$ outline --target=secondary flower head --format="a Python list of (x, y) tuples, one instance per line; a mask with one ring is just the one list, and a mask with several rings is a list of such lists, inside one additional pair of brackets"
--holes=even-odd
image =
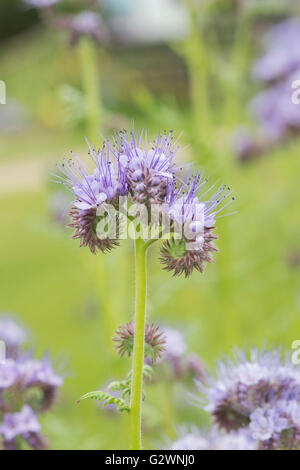
[(175, 276), (184, 273), (186, 277), (190, 276), (194, 269), (202, 272), (204, 268), (204, 263), (213, 261), (211, 253), (217, 251), (216, 247), (211, 243), (218, 237), (213, 232), (215, 223), (219, 213), (229, 204), (233, 201), (231, 197), (228, 202), (224, 204), (224, 200), (230, 195), (230, 189), (224, 185), (221, 185), (216, 192), (206, 199), (205, 197), (210, 190), (206, 191), (202, 195), (203, 187), (207, 181), (202, 175), (197, 174), (186, 183), (181, 185), (179, 189), (173, 188), (168, 201), (168, 213), (172, 223), (171, 230), (174, 230), (175, 236), (163, 244), (161, 251), (161, 261), (165, 266), (164, 270), (173, 271)]
[(29, 405), (24, 405), (20, 412), (12, 413), (7, 413), (4, 415), (2, 423), (0, 427), (0, 434), (3, 439), (3, 447), (7, 450), (13, 450), (18, 449), (16, 438), (20, 437), (25, 440), (30, 447), (37, 450), (46, 448), (46, 442), (40, 434), (41, 427), (37, 417)]
[(6, 357), (12, 357), (16, 355), (19, 349), (24, 343), (26, 339), (26, 334), (24, 330), (10, 317), (4, 316), (0, 318), (0, 340), (4, 341), (6, 348)]
[(251, 421), (251, 415), (259, 408), (263, 408), (268, 404), (276, 403), (280, 400), (300, 400), (300, 371), (295, 368), (288, 357), (282, 360), (280, 350), (261, 352), (253, 348), (249, 359), (240, 351), (236, 352), (234, 361), (219, 362), (217, 378), (208, 380), (208, 386), (204, 390), (208, 403), (205, 409), (211, 413), (219, 427), (229, 431), (248, 426)]

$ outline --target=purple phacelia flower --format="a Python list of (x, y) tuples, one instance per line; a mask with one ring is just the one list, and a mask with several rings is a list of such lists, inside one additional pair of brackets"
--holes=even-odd
[(255, 64), (253, 70), (253, 74), (255, 78), (263, 82), (276, 81), (286, 77), (300, 67), (300, 52), (299, 48), (300, 36), (300, 20), (297, 18), (291, 18), (271, 28), (266, 37), (266, 52)]
[(243, 163), (247, 162), (251, 160), (262, 152), (264, 148), (263, 144), (261, 143), (259, 139), (246, 129), (240, 128), (235, 130), (234, 134), (232, 136), (232, 146), (234, 153), (239, 161)]
[(250, 431), (254, 439), (258, 440), (260, 448), (266, 450), (272, 450), (276, 449), (287, 450), (300, 450), (300, 399), (298, 396), (298, 400), (279, 400), (273, 403), (267, 404), (263, 407), (256, 409), (250, 416)]
[(4, 341), (6, 349), (6, 357), (15, 357), (19, 349), (24, 343), (27, 336), (26, 332), (10, 317), (2, 316), (0, 318), (0, 340)]
[[(106, 140), (99, 152), (89, 146), (91, 156), (95, 168), (90, 170), (75, 157), (64, 162), (60, 168), (64, 176), (58, 178), (75, 197), (71, 212), (72, 222), (71, 226), (76, 229), (73, 238), (80, 238), (80, 246), (88, 246), (94, 254), (98, 249), (105, 253), (118, 244), (124, 219), (135, 220), (141, 213), (146, 214), (146, 220), (139, 219), (142, 233), (145, 227), (149, 236), (149, 227), (158, 229), (158, 236), (150, 237), (152, 241), (159, 238), (167, 239), (161, 250), (161, 260), (167, 270), (172, 271), (176, 274), (185, 273), (187, 278), (194, 269), (203, 272), (204, 262), (212, 262), (211, 252), (217, 251), (212, 242), (217, 237), (213, 232), (215, 222), (221, 212), (234, 198), (224, 203), (231, 191), (223, 184), (214, 194), (211, 188), (202, 194), (202, 186), (207, 182), (199, 174), (183, 182), (178, 173), (182, 168), (176, 167), (174, 160), (178, 147), (177, 140), (173, 138), (173, 132), (159, 134), (153, 142), (149, 144), (146, 133), (135, 133), (133, 128), (131, 132), (123, 131), (114, 135), (112, 143)], [(138, 209), (134, 216), (126, 211), (132, 209)], [(103, 229), (103, 224), (107, 226), (109, 230)]]
[(188, 450), (186, 451), (195, 450), (206, 450), (209, 448), (209, 444), (208, 440), (199, 433), (195, 431), (193, 432), (189, 432), (182, 436), (172, 443), (170, 450)]
[(245, 450), (249, 451), (252, 450), (257, 450), (257, 444), (255, 440), (251, 438), (250, 433), (244, 430), (237, 431), (232, 431), (228, 433), (221, 433), (217, 431), (212, 431), (209, 436), (210, 445), (209, 450), (236, 450), (240, 451)]
[(171, 361), (174, 359), (178, 359), (182, 358), (187, 348), (185, 340), (182, 334), (178, 330), (171, 328), (164, 329), (165, 345), (165, 350), (162, 356), (163, 360)]
[(49, 8), (60, 2), (60, 0), (23, 0), (25, 3), (35, 8)]
[(170, 448), (172, 450), (256, 450), (257, 448), (255, 441), (250, 437), (249, 433), (242, 430), (238, 432), (232, 431), (226, 434), (215, 429), (214, 429), (206, 435), (202, 435), (198, 430), (193, 430), (183, 435), (174, 442)]
[(31, 388), (36, 388), (40, 389), (42, 393), (42, 397), (38, 406), (42, 412), (50, 408), (55, 402), (57, 395), (57, 390), (63, 383), (63, 379), (55, 373), (48, 359), (44, 358), (42, 361), (31, 359), (18, 363), (18, 385), (21, 391)]
[(172, 374), (172, 379), (179, 379), (191, 377), (194, 379), (203, 380), (206, 374), (204, 365), (196, 353), (187, 353), (187, 346), (184, 337), (180, 331), (172, 328), (167, 328), (163, 330), (164, 340), (165, 338), (164, 350), (160, 359), (160, 362), (167, 365)]
[(235, 352), (235, 361), (220, 362), (216, 379), (207, 379), (207, 388), (200, 387), (207, 397), (208, 403), (204, 409), (211, 413), (216, 423), (222, 428), (228, 431), (246, 427), (250, 424), (250, 414), (270, 403), (274, 403), (280, 400), (289, 400), (300, 399), (300, 371), (291, 363), (290, 358), (282, 359), (280, 351), (267, 351), (260, 354), (258, 350), (252, 349), (249, 360), (241, 351)]
[(159, 204), (164, 203), (168, 194), (174, 183), (175, 174), (178, 169), (174, 163), (174, 159), (175, 155), (178, 150), (178, 141), (174, 138), (173, 131), (165, 132), (161, 136), (160, 132), (153, 142), (149, 142), (146, 133), (143, 138), (143, 133), (135, 134), (134, 129), (129, 133), (126, 131), (121, 131), (114, 139), (114, 145), (116, 149), (120, 163), (126, 172), (128, 182), (134, 201), (140, 203)]
[[(117, 204), (119, 196), (125, 195), (127, 192), (126, 175), (120, 163), (110, 151), (108, 144), (104, 143), (102, 149), (98, 152), (89, 145), (89, 154), (95, 166), (92, 172), (85, 167), (75, 156), (71, 159), (64, 161), (60, 168), (65, 177), (58, 177), (60, 182), (65, 185), (66, 188), (73, 193), (75, 200), (70, 214), (73, 221), (70, 226), (76, 229), (73, 238), (80, 238), (80, 246), (88, 246), (93, 254), (99, 248), (102, 252), (109, 251), (119, 243), (114, 239), (98, 237), (97, 232), (97, 225), (101, 218), (110, 211), (109, 205)], [(99, 215), (100, 208), (103, 212)]]
[(7, 450), (17, 450), (19, 443), (15, 440), (19, 437), (23, 439), (34, 449), (44, 449), (46, 445), (44, 440), (40, 434), (41, 427), (36, 415), (28, 405), (24, 405), (20, 412), (4, 414), (3, 420), (0, 426), (0, 434), (3, 439), (3, 447)]
[(300, 77), (300, 69), (283, 82), (280, 83), (259, 93), (254, 99), (250, 105), (250, 108), (255, 117), (259, 120), (261, 130), (264, 134), (266, 139), (270, 141), (278, 141), (284, 137), (290, 132), (294, 131), (299, 132), (300, 126), (300, 107), (292, 102), (292, 84), (294, 80)]
[(72, 16), (66, 16), (59, 18), (58, 25), (71, 32), (71, 44), (75, 44), (82, 36), (87, 36), (91, 38), (98, 43), (102, 43), (107, 41), (108, 37), (108, 32), (100, 14), (95, 12), (86, 10)]
[(229, 204), (232, 202), (233, 198), (224, 204), (224, 200), (230, 195), (230, 188), (223, 185), (214, 193), (206, 199), (207, 191), (202, 194), (202, 188), (208, 179), (203, 180), (202, 175), (196, 175), (187, 184), (183, 184), (177, 189), (173, 189), (168, 200), (168, 207), (167, 211), (170, 218), (173, 223), (174, 232), (183, 235), (172, 238), (164, 243), (161, 250), (161, 262), (165, 265), (164, 270), (173, 271), (175, 276), (184, 273), (186, 277), (190, 276), (194, 269), (203, 272), (205, 262), (211, 263), (213, 259), (210, 253), (218, 251), (212, 242), (218, 237), (213, 232), (215, 223), (219, 213)]
[(16, 381), (18, 377), (18, 368), (14, 360), (10, 359), (8, 359), (0, 363), (0, 392), (1, 394), (1, 390), (11, 387)]

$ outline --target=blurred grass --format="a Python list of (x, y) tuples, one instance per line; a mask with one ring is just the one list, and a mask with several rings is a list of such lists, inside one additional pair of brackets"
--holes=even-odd
[[(1, 300), (0, 310), (17, 313), (22, 321), (31, 328), (38, 355), (47, 349), (57, 361), (67, 360), (65, 381), (58, 406), (43, 418), (43, 426), (53, 449), (127, 448), (128, 421), (126, 416), (118, 417), (99, 410), (92, 401), (75, 406), (76, 399), (85, 392), (99, 387), (111, 379), (124, 377), (130, 366), (130, 360), (119, 359), (110, 340), (114, 329), (119, 323), (132, 319), (134, 296), (132, 247), (129, 240), (109, 256), (92, 256), (87, 249), (79, 249), (77, 241), (70, 241), (70, 232), (66, 233), (52, 225), (47, 210), (49, 192), (44, 185), (24, 191), (21, 178), (19, 192), (3, 193), (0, 198), (1, 224), (0, 266)], [(190, 350), (198, 353), (208, 365), (212, 366), (216, 359), (236, 345), (242, 347), (267, 344), (288, 347), (300, 336), (298, 299), (300, 290), (299, 271), (292, 270), (285, 262), (286, 254), (293, 248), (299, 249), (299, 204), (300, 140), (296, 141), (249, 165), (238, 166), (233, 162), (225, 142), (226, 126), (224, 122), (224, 129), (216, 130), (211, 143), (214, 160), (207, 165), (214, 177), (224, 178), (238, 197), (229, 210), (238, 210), (237, 214), (219, 220), (217, 229), (220, 239), (216, 244), (220, 249), (214, 265), (207, 266), (204, 275), (196, 274), (189, 280), (171, 278), (170, 274), (162, 271), (157, 258), (157, 246), (153, 247), (149, 257), (149, 279), (148, 318), (164, 325), (177, 327), (185, 334)], [(56, 85), (74, 74), (72, 58), (65, 64), (66, 52), (58, 56), (53, 43), (38, 35), (10, 44), (3, 57), (3, 78), (8, 82), (8, 93), (28, 107), (32, 116), (32, 126), (21, 134), (0, 137), (0, 185), (1, 181), (1, 164), (36, 159), (45, 161), (45, 174), (38, 175), (46, 184), (46, 170), (71, 148), (83, 150), (83, 133), (63, 127), (62, 108), (56, 100)], [(147, 387), (145, 447), (159, 447), (165, 440), (165, 430), (160, 421), (166, 417), (165, 408), (170, 392), (163, 383)], [(188, 422), (198, 425), (205, 421), (202, 412), (197, 413), (188, 403), (187, 390), (178, 385), (173, 394), (177, 400), (175, 426)], [(169, 127), (168, 116), (181, 124), (189, 138), (188, 121), (174, 108), (171, 114), (166, 110), (162, 124)], [(137, 127), (150, 123), (151, 128), (157, 127), (155, 106), (145, 119), (135, 121)], [(202, 155), (189, 148), (190, 156), (199, 161)], [(96, 306), (90, 313), (89, 304), (92, 299)], [(150, 99), (141, 92), (138, 99)]]

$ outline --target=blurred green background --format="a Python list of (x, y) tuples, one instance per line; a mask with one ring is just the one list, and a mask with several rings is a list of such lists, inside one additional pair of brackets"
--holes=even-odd
[[(251, 80), (250, 65), (260, 49), (260, 37), (266, 27), (286, 15), (297, 14), (276, 4), (272, 11), (263, 11), (248, 23), (249, 44), (240, 54), (246, 63), (230, 61), (238, 18), (236, 2), (216, 2), (214, 9), (201, 12), (212, 37), (204, 36), (211, 46), (207, 51), (208, 92), (211, 102), (209, 123), (208, 115), (200, 116), (201, 129), (195, 132), (191, 74), (184, 50), (197, 50), (199, 44), (191, 34), (193, 17), (189, 17), (188, 2), (155, 2), (151, 5), (157, 14), (145, 19), (144, 35), (114, 39), (96, 48), (103, 106), (103, 133), (109, 134), (112, 129), (129, 126), (133, 118), (136, 127), (147, 128), (153, 137), (159, 127), (183, 131), (182, 148), (191, 143), (177, 158), (192, 162), (215, 180), (225, 181), (235, 192), (234, 215), (218, 220), (219, 252), (215, 257), (215, 263), (207, 266), (204, 274), (194, 274), (191, 279), (175, 279), (161, 269), (156, 245), (149, 256), (148, 318), (164, 326), (177, 328), (184, 334), (189, 350), (197, 353), (209, 368), (234, 346), (244, 347), (280, 344), (290, 350), (292, 342), (300, 337), (300, 270), (290, 265), (289, 258), (300, 251), (299, 203), (300, 141), (298, 137), (258, 159), (242, 166), (233, 156), (229, 137), (236, 126), (251, 122), (247, 110), (247, 101), (255, 92), (256, 85)], [(83, 159), (88, 154), (84, 138), (86, 126), (77, 48), (69, 46), (66, 34), (47, 26), (36, 10), (25, 8), (21, 1), (0, 0), (0, 79), (6, 82), (8, 104), (0, 106), (0, 209), (1, 213), (0, 252), (1, 311), (15, 313), (32, 332), (32, 343), (40, 357), (46, 349), (57, 364), (63, 365), (66, 377), (57, 406), (43, 418), (43, 429), (50, 441), (52, 449), (100, 449), (127, 448), (128, 418), (104, 411), (93, 402), (75, 403), (80, 395), (101, 386), (111, 379), (122, 379), (130, 367), (130, 360), (118, 357), (111, 340), (116, 326), (134, 318), (133, 244), (128, 240), (108, 256), (94, 256), (70, 239), (72, 233), (53, 221), (53, 199), (56, 189), (49, 174), (55, 172), (55, 164), (72, 149)], [(189, 393), (194, 391), (194, 385), (168, 384), (159, 379), (146, 390), (144, 442), (147, 448), (162, 448), (183, 424), (202, 426), (206, 421), (205, 415), (190, 404)], [(113, 23), (115, 13), (126, 12), (133, 31), (142, 19), (135, 17), (139, 2), (114, 0), (109, 7), (101, 5), (105, 21)], [(171, 386), (174, 399), (173, 425), (165, 424)], [(179, 28), (168, 28), (168, 7), (173, 14), (178, 7)], [(65, 9), (76, 11), (89, 2), (69, 2)], [(196, 65), (198, 76), (202, 77), (201, 63)]]

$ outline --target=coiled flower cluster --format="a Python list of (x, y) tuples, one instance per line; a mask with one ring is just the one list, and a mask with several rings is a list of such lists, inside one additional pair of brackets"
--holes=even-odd
[(203, 193), (203, 188), (207, 181), (199, 172), (185, 180), (180, 173), (183, 169), (175, 165), (175, 156), (179, 149), (178, 140), (174, 138), (173, 131), (161, 133), (151, 143), (142, 132), (136, 134), (133, 127), (131, 132), (123, 131), (114, 134), (112, 141), (104, 141), (101, 149), (97, 150), (89, 144), (89, 154), (94, 167), (90, 169), (73, 155), (71, 159), (65, 161), (59, 167), (62, 175), (57, 178), (75, 197), (71, 212), (72, 222), (71, 226), (75, 229), (74, 238), (79, 238), (81, 246), (88, 246), (92, 253), (109, 251), (118, 245), (120, 239), (132, 235), (132, 227), (135, 231), (135, 236), (150, 240), (161, 238), (164, 242), (161, 251), (160, 259), (165, 269), (176, 275), (184, 273), (187, 278), (195, 269), (202, 272), (205, 262), (213, 262), (212, 254), (216, 249), (212, 242), (218, 237), (213, 233), (218, 215), (234, 198), (227, 199), (231, 190), (222, 184), (214, 193), (214, 185)]

